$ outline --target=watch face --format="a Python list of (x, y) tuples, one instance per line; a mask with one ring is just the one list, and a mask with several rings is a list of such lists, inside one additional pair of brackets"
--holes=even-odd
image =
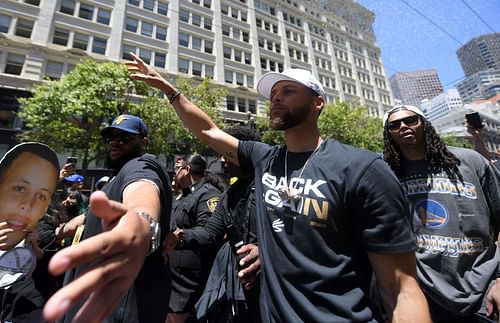
[(160, 226), (158, 222), (155, 221), (151, 223), (151, 229), (152, 233), (151, 240), (151, 248), (150, 252), (154, 252), (159, 246), (161, 241), (161, 230)]

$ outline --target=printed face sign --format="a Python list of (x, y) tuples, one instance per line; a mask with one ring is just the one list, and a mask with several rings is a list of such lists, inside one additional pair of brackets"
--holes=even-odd
[(23, 143), (14, 147), (5, 154), (0, 162), (0, 250), (8, 250), (14, 247), (25, 238), (27, 234), (35, 229), (39, 221), (44, 215), (49, 205), (57, 184), (59, 168), (57, 156), (51, 148), (39, 143)]

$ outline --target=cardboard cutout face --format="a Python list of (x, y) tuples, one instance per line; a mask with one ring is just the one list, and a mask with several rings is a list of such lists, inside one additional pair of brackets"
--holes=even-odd
[(29, 232), (33, 231), (40, 220), (46, 212), (57, 184), (59, 167), (57, 156), (51, 148), (45, 145), (37, 143), (24, 143), (16, 146), (7, 152), (0, 162), (0, 250), (8, 250), (16, 246)]

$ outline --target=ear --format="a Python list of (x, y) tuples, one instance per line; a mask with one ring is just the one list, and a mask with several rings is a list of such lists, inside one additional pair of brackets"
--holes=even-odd
[(324, 98), (321, 96), (317, 96), (313, 99), (314, 109), (314, 110), (318, 112), (318, 115), (321, 112), (324, 107), (325, 101), (324, 103)]
[(149, 139), (147, 137), (143, 137), (145, 138), (142, 138), (142, 141), (141, 148), (143, 151), (144, 153), (147, 149), (147, 147), (149, 143)]

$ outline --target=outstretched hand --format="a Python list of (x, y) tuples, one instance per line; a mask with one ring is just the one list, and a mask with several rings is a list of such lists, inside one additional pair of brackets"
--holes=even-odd
[[(129, 62), (125, 62), (125, 66), (126, 64), (129, 72), (132, 73), (131, 78), (135, 80), (145, 81), (144, 82), (151, 86), (160, 89), (164, 89), (165, 85), (173, 91), (173, 86), (160, 75), (153, 67), (146, 63), (138, 56), (133, 53), (129, 53), (134, 60)], [(166, 94), (169, 94), (167, 90)]]
[(237, 250), (238, 255), (247, 255), (240, 260), (239, 264), (242, 269), (238, 272), (238, 276), (244, 288), (248, 290), (252, 288), (259, 282), (260, 272), (260, 268), (261, 264), (260, 262), (258, 246), (253, 244), (246, 244)]
[(68, 310), (80, 301), (85, 301), (75, 317), (74, 322), (102, 321), (113, 311), (134, 281), (142, 266), (149, 247), (149, 226), (146, 220), (132, 212), (127, 210), (123, 204), (111, 200), (102, 192), (96, 192), (91, 195), (90, 200), (92, 212), (102, 219), (103, 232), (87, 239), (78, 244), (64, 249), (54, 255), (49, 264), (49, 271), (54, 275), (60, 275), (69, 270), (84, 265), (88, 266), (87, 270), (70, 283), (62, 288), (47, 301), (44, 310), (44, 316), (47, 321), (54, 321), (60, 319)]
[[(497, 312), (497, 316), (500, 312), (500, 279), (496, 279), (495, 283), (494, 284), (490, 289), (486, 297), (486, 308), (488, 316), (491, 317)], [(500, 323), (500, 316), (499, 314), (498, 322)]]

